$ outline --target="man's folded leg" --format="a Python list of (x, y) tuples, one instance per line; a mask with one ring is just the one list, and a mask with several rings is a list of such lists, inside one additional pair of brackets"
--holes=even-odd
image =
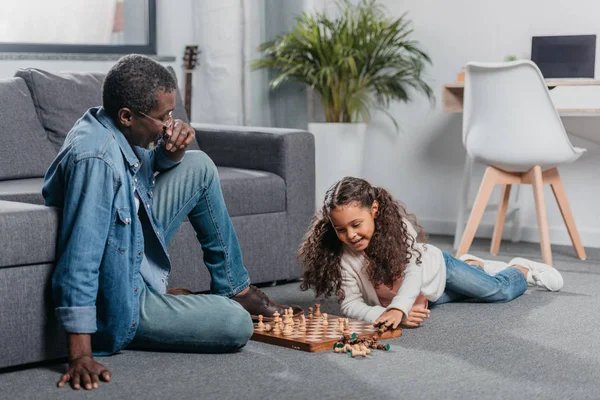
[[(277, 304), (272, 301), (262, 292), (250, 284), (250, 279), (244, 265), (240, 246), (223, 198), (221, 187), (216, 166), (205, 153), (198, 151), (188, 151), (180, 165), (159, 175), (156, 181), (155, 194), (155, 213), (165, 230), (165, 238), (169, 243), (186, 215), (192, 225), (203, 250), (204, 262), (211, 276), (211, 293), (231, 298), (240, 304), (256, 319), (258, 315), (263, 315), (265, 321), (270, 321), (275, 312), (281, 314), (291, 306)], [(174, 294), (186, 294), (190, 292), (185, 289), (178, 288), (169, 290)], [(295, 315), (302, 313), (302, 309), (296, 305), (291, 307)]]
[(138, 328), (135, 336), (128, 348), (135, 349), (200, 353), (220, 353), (236, 351), (242, 348), (250, 338), (253, 332), (253, 325), (248, 312), (236, 302), (222, 296), (197, 294), (185, 296), (177, 296), (166, 294), (161, 294), (143, 284), (140, 296), (140, 314)]

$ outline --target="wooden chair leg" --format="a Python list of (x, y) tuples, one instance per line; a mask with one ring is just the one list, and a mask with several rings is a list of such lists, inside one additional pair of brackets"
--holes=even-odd
[(548, 229), (547, 216), (543, 190), (543, 179), (541, 166), (536, 165), (529, 172), (532, 182), (538, 223), (538, 227), (540, 238), (540, 244), (543, 262), (548, 265), (552, 265), (552, 256)]
[(502, 189), (498, 211), (495, 225), (490, 248), (490, 254), (497, 255), (499, 251), (506, 217), (506, 213), (510, 196), (512, 184), (505, 184)]
[(563, 184), (557, 169), (555, 169), (548, 171), (544, 174), (544, 177), (548, 176), (547, 180), (550, 184), (569, 234), (574, 249), (578, 257), (582, 260), (586, 260), (586, 254), (579, 235), (567, 198)]
[(455, 257), (459, 257), (464, 254), (469, 250), (478, 227), (494, 187), (498, 179), (499, 173), (495, 168), (488, 166), (486, 170), (473, 206), (459, 246)]

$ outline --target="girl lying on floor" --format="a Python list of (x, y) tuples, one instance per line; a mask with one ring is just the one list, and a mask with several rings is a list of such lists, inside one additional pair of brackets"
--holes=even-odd
[(383, 188), (373, 186), (363, 179), (345, 177), (327, 191), (322, 209), (318, 212), (310, 229), (305, 236), (299, 255), (304, 270), (301, 290), (313, 288), (317, 297), (335, 294), (339, 297), (342, 312), (349, 317), (374, 322), (375, 326), (384, 325), (388, 328), (395, 328), (399, 325), (417, 328), (429, 315), (428, 305), (437, 305), (448, 302), (472, 299), (484, 302), (508, 302), (522, 295), (529, 285), (541, 287), (551, 291), (559, 291), (563, 285), (562, 275), (551, 266), (523, 258), (514, 258), (508, 263), (480, 259), (467, 254), (458, 259), (432, 245), (423, 243), (426, 237), (416, 219)]

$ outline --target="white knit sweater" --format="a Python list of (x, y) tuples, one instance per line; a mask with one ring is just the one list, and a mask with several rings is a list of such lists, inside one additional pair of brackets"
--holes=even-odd
[[(410, 262), (406, 267), (402, 284), (390, 305), (386, 308), (382, 307), (374, 286), (369, 279), (366, 270), (368, 264), (364, 255), (356, 252), (349, 246), (345, 245), (341, 259), (342, 275), (343, 280), (342, 287), (346, 296), (341, 304), (341, 311), (349, 317), (374, 322), (386, 309), (398, 309), (403, 311), (405, 320), (420, 292), (430, 301), (435, 301), (442, 295), (445, 289), (446, 275), (446, 269), (444, 259), (441, 250), (432, 245), (416, 243), (415, 247), (421, 252), (421, 264), (416, 265), (416, 255), (412, 257)], [(416, 238), (416, 232), (409, 221), (405, 219), (410, 234)]]

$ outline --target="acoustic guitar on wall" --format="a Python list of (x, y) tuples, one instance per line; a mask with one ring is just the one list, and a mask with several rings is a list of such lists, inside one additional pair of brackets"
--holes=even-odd
[(195, 67), (196, 67), (199, 50), (197, 45), (190, 45), (185, 47), (184, 59), (185, 69), (185, 86), (184, 107), (190, 121), (192, 120), (191, 111), (192, 87), (192, 73)]

